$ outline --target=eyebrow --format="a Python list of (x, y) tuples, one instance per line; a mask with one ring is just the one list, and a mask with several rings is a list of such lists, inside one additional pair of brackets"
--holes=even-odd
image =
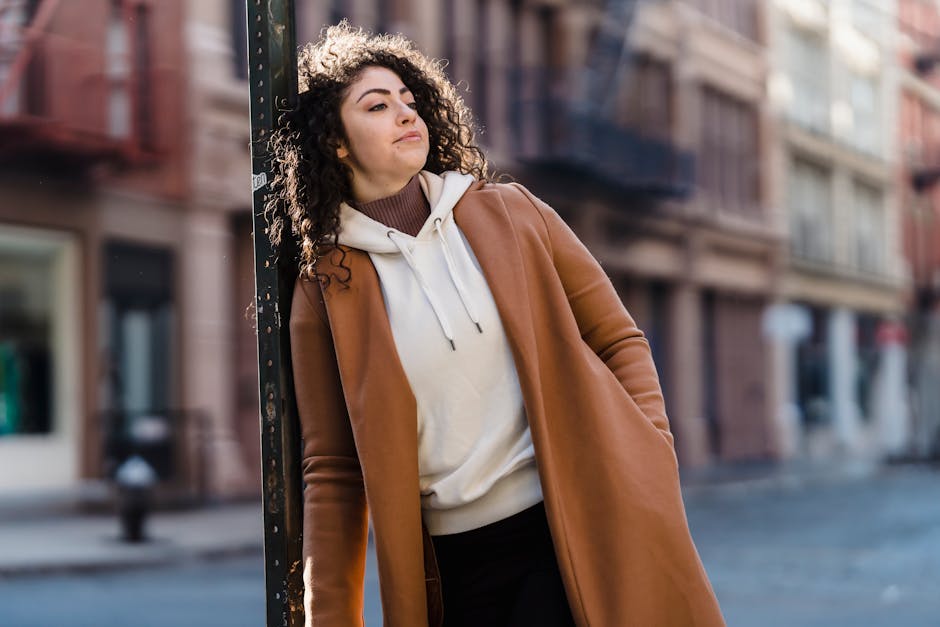
[[(366, 91), (357, 99), (357, 103), (362, 100), (365, 96), (371, 93), (380, 93), (386, 95), (391, 95), (391, 92), (389, 90), (382, 88), (373, 88)], [(404, 94), (411, 91), (406, 85), (399, 90), (399, 94)]]

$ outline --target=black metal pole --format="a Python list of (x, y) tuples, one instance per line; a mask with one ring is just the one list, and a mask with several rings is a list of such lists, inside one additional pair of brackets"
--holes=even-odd
[(262, 474), (263, 480), (264, 549), (266, 592), (266, 625), (291, 627), (303, 625), (301, 543), (302, 500), (299, 463), (300, 447), (289, 350), (288, 325), (292, 289), (290, 259), (277, 263), (282, 256), (269, 243), (264, 206), (271, 170), (265, 145), (277, 121), (278, 112), (295, 102), (297, 90), (294, 8), (292, 0), (247, 0), (247, 44), (249, 69), (252, 163), (253, 214), (256, 288), (255, 302), (258, 340)]

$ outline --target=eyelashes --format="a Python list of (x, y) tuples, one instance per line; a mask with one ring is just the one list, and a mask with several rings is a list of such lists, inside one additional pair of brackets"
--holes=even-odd
[[(368, 109), (369, 112), (375, 112), (383, 110), (388, 106), (384, 103), (380, 103), (373, 106)], [(416, 111), (418, 110), (417, 103), (415, 102), (410, 102), (407, 106)]]

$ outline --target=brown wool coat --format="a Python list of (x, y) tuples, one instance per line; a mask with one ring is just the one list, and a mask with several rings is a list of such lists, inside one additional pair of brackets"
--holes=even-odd
[[(555, 212), (518, 185), (474, 183), (455, 208), (455, 219), (477, 256), (495, 299), (514, 356), (535, 450), (552, 537), (573, 616), (580, 627), (724, 626), (724, 620), (690, 536), (680, 492), (677, 465), (658, 379), (646, 339), (625, 310), (603, 270)], [(418, 481), (416, 404), (398, 357), (376, 272), (365, 252), (349, 250), (344, 263), (352, 270), (348, 290), (335, 282), (323, 291), (314, 281), (298, 280), (289, 321), (297, 402), (303, 433), (305, 605), (308, 625), (335, 627), (361, 625), (368, 510), (372, 515), (385, 626), (390, 627), (433, 627), (441, 617), (440, 588), (432, 549), (421, 521)]]

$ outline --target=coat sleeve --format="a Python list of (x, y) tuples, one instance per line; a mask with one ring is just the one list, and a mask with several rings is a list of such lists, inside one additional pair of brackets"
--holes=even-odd
[(568, 226), (554, 210), (522, 186), (514, 184), (537, 209), (546, 226), (554, 265), (563, 285), (567, 298), (583, 339), (604, 362), (643, 413), (673, 446), (673, 439), (665, 409), (664, 400), (648, 341), (624, 306), (607, 275), (596, 260)]
[(295, 286), (290, 317), (290, 340), (295, 392), (303, 440), (302, 461), (304, 492), (302, 553), (306, 625), (362, 626), (363, 592), (368, 526), (362, 474), (345, 403), (333, 344), (320, 288), (315, 282), (299, 279)]

